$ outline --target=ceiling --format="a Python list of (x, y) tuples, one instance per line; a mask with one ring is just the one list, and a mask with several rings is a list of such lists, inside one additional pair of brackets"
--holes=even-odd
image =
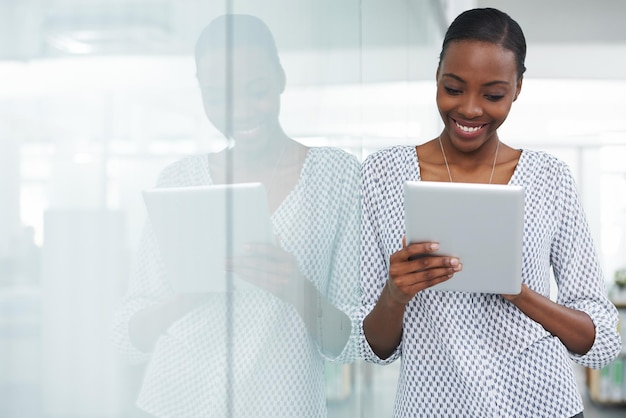
[(0, 50), (0, 60), (24, 60), (68, 55), (93, 54), (184, 54), (190, 53), (201, 29), (215, 16), (228, 12), (247, 13), (259, 16), (272, 28), (280, 50), (318, 50), (330, 48), (384, 47), (402, 44), (409, 38), (417, 41), (428, 41), (427, 26), (421, 23), (431, 14), (428, 9), (437, 4), (436, 0), (417, 1), (405, 0), (243, 0), (112, 0), (0, 0)]
[[(232, 11), (256, 14), (266, 21), (275, 34), (289, 83), (283, 113), (290, 132), (304, 137), (322, 134), (356, 136), (363, 130), (385, 138), (393, 128), (401, 138), (429, 134), (439, 129), (439, 119), (432, 103), (432, 84), (403, 82), (433, 80), (442, 32), (450, 18), (471, 7), (496, 7), (509, 13), (523, 27), (528, 43), (527, 72), (523, 93), (507, 123), (508, 136), (520, 141), (544, 141), (546, 136), (559, 143), (585, 142), (592, 138), (623, 143), (622, 102), (626, 88), (626, 24), (626, 2), (614, 0), (587, 1), (577, 0), (491, 0), (235, 0)], [(222, 0), (0, 0), (0, 80), (12, 80), (0, 89), (0, 109), (4, 119), (14, 117), (8, 125), (23, 137), (43, 142), (49, 138), (101, 138), (103, 131), (120, 138), (190, 138), (204, 138), (206, 124), (197, 99), (193, 63), (189, 56), (201, 28), (214, 17), (227, 11)], [(553, 79), (576, 79), (576, 88), (566, 81), (553, 83)], [(355, 84), (367, 85), (367, 89), (351, 89)], [(79, 121), (75, 114), (89, 114)], [(106, 126), (109, 117), (118, 122)], [(141, 124), (141, 133), (132, 131)]]
[(622, 0), (526, 0), (522, 1), (510, 0), (479, 0), (475, 2), (478, 7), (494, 7), (506, 12), (517, 21), (523, 29), (529, 45), (554, 44), (595, 44), (600, 43), (617, 44), (626, 43), (626, 3)]
[(469, 3), (469, 7), (494, 7), (506, 12), (520, 24), (526, 37), (528, 49), (526, 65), (528, 69), (526, 77), (549, 79), (587, 79), (622, 80), (626, 78), (626, 2), (619, 0), (525, 0), (480, 0), (474, 1), (450, 0), (446, 3)]
[[(371, 65), (371, 76), (366, 81), (393, 81), (411, 79), (429, 79), (433, 76), (431, 66), (418, 65), (425, 59), (430, 63), (437, 52), (442, 33), (449, 20), (461, 11), (473, 7), (496, 7), (509, 13), (523, 27), (528, 43), (528, 76), (543, 78), (624, 78), (626, 73), (626, 2), (619, 0), (524, 0), (277, 0), (78, 0), (0, 0), (0, 61), (26, 61), (59, 57), (93, 55), (185, 55), (191, 53), (196, 38), (203, 26), (215, 16), (229, 11), (255, 14), (265, 20), (274, 32), (281, 54), (306, 54), (309, 60), (328, 60), (327, 55), (340, 51), (338, 59), (363, 60), (359, 66)], [(414, 55), (411, 74), (385, 67), (390, 60)], [(338, 74), (337, 79), (324, 81), (344, 82), (351, 80)], [(352, 67), (346, 63), (336, 62), (334, 68)]]

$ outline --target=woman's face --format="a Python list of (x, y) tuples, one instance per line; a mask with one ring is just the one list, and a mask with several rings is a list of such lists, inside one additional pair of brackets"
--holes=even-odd
[(437, 105), (445, 127), (445, 131), (453, 146), (462, 152), (473, 152), (495, 135), (497, 128), (505, 121), (513, 102), (521, 90), (521, 80), (517, 74), (516, 62), (514, 53), (497, 45), (486, 42), (465, 40), (450, 42), (437, 72)]
[(229, 64), (225, 50), (216, 50), (206, 53), (197, 63), (197, 74), (201, 88), (205, 113), (212, 124), (225, 136), (234, 140), (237, 148), (252, 151), (267, 149), (269, 142), (279, 131), (280, 95), (284, 88), (284, 73), (263, 48), (258, 46), (238, 46), (232, 49), (231, 61)]

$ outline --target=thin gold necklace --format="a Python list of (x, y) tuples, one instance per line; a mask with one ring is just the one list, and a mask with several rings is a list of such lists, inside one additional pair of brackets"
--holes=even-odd
[[(441, 135), (440, 137), (439, 135), (438, 140), (444, 160), (449, 177), (449, 181), (453, 183), (453, 181), (448, 163), (441, 139)], [(495, 170), (496, 163), (499, 149), (500, 142), (499, 139), (497, 145), (496, 149), (492, 168), (488, 184), (491, 184)]]

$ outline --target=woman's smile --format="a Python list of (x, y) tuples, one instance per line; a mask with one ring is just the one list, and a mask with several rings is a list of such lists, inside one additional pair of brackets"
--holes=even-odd
[(451, 117), (451, 118), (454, 123), (454, 125), (457, 129), (457, 135), (466, 138), (474, 138), (482, 133), (484, 127), (488, 125), (487, 123), (475, 123), (470, 122), (460, 121)]

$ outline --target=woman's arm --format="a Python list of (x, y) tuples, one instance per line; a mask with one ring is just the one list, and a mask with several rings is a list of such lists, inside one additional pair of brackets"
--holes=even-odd
[(584, 355), (589, 351), (595, 340), (595, 327), (592, 320), (586, 313), (557, 304), (548, 298), (532, 290), (523, 284), (521, 293), (516, 295), (503, 295), (504, 298), (508, 300), (528, 316), (553, 335), (559, 338), (568, 350), (579, 355)]
[(301, 301), (294, 303), (297, 311), (303, 320), (308, 331), (311, 336), (319, 345), (323, 351), (334, 357), (339, 356), (345, 348), (351, 333), (352, 327), (352, 322), (350, 317), (344, 312), (335, 306), (323, 295), (318, 290), (310, 281), (305, 279), (303, 282), (303, 289)]
[(591, 234), (572, 174), (566, 164), (555, 161), (553, 174), (545, 180), (545, 190), (554, 190), (554, 195), (543, 201), (554, 206), (552, 210), (544, 209), (542, 216), (548, 217), (539, 225), (553, 225), (554, 229), (550, 231), (550, 261), (558, 291), (558, 297), (555, 303), (541, 294), (526, 289), (512, 301), (523, 312), (541, 325), (549, 332), (558, 337), (569, 351), (574, 360), (588, 367), (600, 367), (611, 359), (620, 338), (615, 325), (617, 321), (615, 310), (607, 299), (602, 272)]
[(363, 327), (366, 338), (372, 349), (377, 356), (382, 359), (387, 359), (394, 351), (401, 341), (404, 314), (406, 305), (395, 300), (391, 295), (389, 280), (384, 288), (378, 301), (371, 312), (364, 319)]
[(149, 306), (135, 313), (131, 318), (129, 324), (129, 332), (131, 343), (138, 349), (143, 352), (151, 352), (157, 340), (172, 324), (197, 307), (206, 302), (206, 294), (177, 294), (161, 301), (154, 305)]
[(375, 354), (382, 359), (388, 358), (395, 350), (401, 340), (404, 314), (406, 306), (418, 292), (450, 279), (454, 273), (460, 271), (462, 267), (457, 258), (431, 255), (439, 248), (438, 243), (417, 243), (406, 246), (403, 241), (403, 248), (390, 256), (389, 277), (379, 299), (374, 307), (364, 320), (363, 328), (367, 340)]
[(249, 244), (244, 255), (227, 260), (227, 270), (238, 275), (242, 279), (272, 294), (293, 306), (298, 314), (302, 319), (311, 337), (327, 352), (334, 356), (339, 355), (345, 346), (351, 333), (351, 320), (349, 316), (331, 303), (316, 287), (313, 283), (300, 272), (294, 256), (276, 245), (262, 244)]

